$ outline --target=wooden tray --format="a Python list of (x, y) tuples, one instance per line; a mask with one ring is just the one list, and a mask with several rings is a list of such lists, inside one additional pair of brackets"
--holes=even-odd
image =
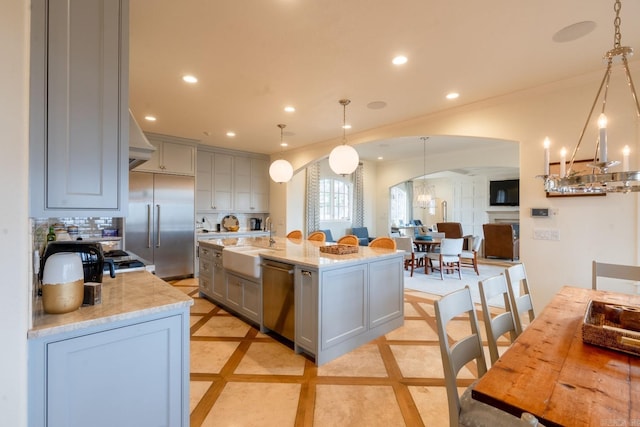
[(357, 253), (359, 249), (358, 246), (337, 244), (335, 245), (322, 246), (319, 248), (320, 252), (338, 255)]
[(582, 328), (582, 337), (584, 342), (616, 350), (635, 355), (640, 355), (640, 332), (634, 329), (640, 329), (640, 307), (634, 306), (628, 306), (597, 301), (590, 301), (587, 307)]

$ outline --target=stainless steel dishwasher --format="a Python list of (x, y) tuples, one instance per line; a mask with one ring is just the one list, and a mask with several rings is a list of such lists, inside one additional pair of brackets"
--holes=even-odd
[(294, 276), (294, 266), (289, 264), (269, 260), (265, 260), (262, 264), (263, 310), (263, 323), (265, 327), (294, 342), (295, 322)]

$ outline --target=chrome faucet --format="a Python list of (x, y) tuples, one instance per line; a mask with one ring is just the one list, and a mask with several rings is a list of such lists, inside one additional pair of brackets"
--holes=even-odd
[(276, 242), (275, 241), (272, 236), (272, 222), (270, 217), (267, 217), (265, 220), (265, 229), (266, 227), (269, 231), (269, 247), (273, 247)]

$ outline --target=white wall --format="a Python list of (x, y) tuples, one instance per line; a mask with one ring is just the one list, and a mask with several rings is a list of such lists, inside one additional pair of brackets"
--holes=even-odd
[(0, 354), (0, 424), (8, 426), (25, 426), (27, 422), (27, 359), (26, 336), (28, 325), (28, 309), (30, 273), (29, 260), (28, 193), (28, 140), (29, 14), (30, 2), (25, 0), (8, 0), (3, 2), (0, 18), (0, 57), (3, 63), (0, 73), (0, 138), (2, 149), (0, 160), (0, 198), (4, 203), (0, 212), (0, 269), (2, 276), (0, 287), (0, 340), (2, 347)]
[[(350, 143), (355, 145), (391, 137), (430, 135), (462, 135), (504, 139), (519, 145), (519, 164), (496, 164), (496, 166), (519, 166), (521, 191), (520, 222), (520, 255), (527, 268), (533, 288), (535, 303), (538, 309), (545, 305), (560, 287), (567, 284), (590, 288), (592, 259), (631, 264), (638, 264), (638, 198), (636, 194), (620, 195), (616, 194), (603, 197), (545, 198), (541, 180), (535, 177), (543, 172), (543, 139), (548, 135), (553, 143), (551, 161), (558, 161), (561, 144), (572, 149), (581, 130), (601, 79), (602, 71), (510, 95), (375, 129), (350, 136)], [(624, 143), (631, 145), (633, 153), (639, 153), (638, 125), (615, 121), (631, 108), (628, 90), (623, 85), (610, 88), (608, 112), (611, 125), (609, 129), (609, 158), (619, 158)], [(392, 167), (378, 166), (374, 193), (377, 228), (387, 225), (388, 190), (390, 186), (419, 175), (421, 164), (415, 167), (410, 160)], [(327, 141), (285, 154), (295, 167), (300, 167), (315, 158), (325, 157), (333, 146), (334, 141)], [(455, 158), (442, 159), (443, 169), (454, 161), (467, 164), (479, 161), (479, 153), (456, 153)], [(533, 240), (534, 228), (554, 229), (559, 231), (560, 241)], [(557, 209), (558, 215), (548, 219), (534, 219), (529, 216), (531, 207), (546, 207)], [(595, 127), (584, 143), (582, 158), (587, 158), (593, 150)], [(636, 60), (631, 65), (634, 81), (640, 81), (640, 64)], [(500, 153), (485, 153), (488, 157), (497, 159)], [(630, 164), (633, 169), (639, 166), (635, 157)], [(274, 207), (279, 201), (272, 199)]]

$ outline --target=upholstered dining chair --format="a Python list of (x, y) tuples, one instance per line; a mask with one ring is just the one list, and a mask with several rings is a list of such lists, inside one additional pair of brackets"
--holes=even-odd
[(286, 237), (292, 239), (302, 239), (303, 235), (301, 230), (294, 230), (290, 232), (289, 232)]
[(358, 237), (354, 235), (345, 235), (338, 239), (337, 243), (340, 244), (346, 245), (357, 246), (359, 245)]
[[(443, 270), (458, 271), (459, 277), (461, 280), (461, 270), (460, 255), (462, 250), (464, 239), (460, 238), (451, 239), (449, 238), (442, 238), (440, 245), (440, 252), (427, 252), (425, 255), (425, 263), (428, 261), (428, 266), (425, 264), (425, 272), (426, 274), (429, 267), (433, 273), (435, 269), (439, 269), (441, 278), (444, 281)], [(433, 267), (433, 260), (438, 260), (438, 268)]]
[(376, 248), (383, 248), (396, 250), (396, 244), (395, 240), (389, 237), (378, 237), (374, 239), (369, 243), (369, 247)]
[(320, 231), (314, 231), (308, 235), (307, 240), (325, 242), (326, 238), (326, 236), (324, 232)]
[[(514, 318), (511, 308), (507, 282), (504, 274), (500, 274), (480, 281), (478, 283), (482, 305), (484, 322), (486, 330), (491, 362), (491, 366), (497, 361), (500, 356), (498, 350), (498, 340), (504, 335), (508, 333), (511, 344), (515, 340), (518, 335), (516, 332)], [(504, 310), (495, 316), (491, 316), (491, 303), (497, 300), (504, 305)]]
[(393, 237), (394, 241), (395, 239), (397, 249), (405, 252), (404, 257), (404, 269), (408, 270), (410, 266), (410, 276), (413, 277), (414, 270), (417, 265), (417, 261), (415, 254), (414, 245), (411, 236), (407, 236), (405, 237)]
[(505, 269), (505, 274), (507, 279), (511, 308), (513, 310), (515, 327), (517, 335), (521, 334), (523, 330), (522, 316), (526, 313), (529, 318), (529, 322), (533, 321), (535, 317), (535, 313), (531, 296), (524, 264), (520, 263)]
[[(435, 308), (436, 320), (448, 401), (450, 426), (484, 426), (488, 427), (501, 426), (520, 426), (531, 425), (512, 415), (496, 408), (473, 399), (471, 395), (474, 384), (466, 388), (462, 395), (458, 395), (458, 386), (456, 381), (459, 371), (469, 363), (475, 362), (479, 379), (487, 372), (487, 367), (474, 304), (471, 298), (470, 287), (466, 287), (445, 295), (434, 303)], [(451, 320), (463, 316), (468, 317), (470, 326), (470, 333), (454, 342), (449, 341), (454, 337), (447, 334), (447, 325)]]
[(474, 268), (474, 270), (479, 276), (478, 261), (478, 253), (481, 247), (482, 241), (482, 236), (473, 236), (473, 242), (470, 250), (463, 250), (460, 257), (461, 259), (461, 266), (466, 267), (470, 267)]

